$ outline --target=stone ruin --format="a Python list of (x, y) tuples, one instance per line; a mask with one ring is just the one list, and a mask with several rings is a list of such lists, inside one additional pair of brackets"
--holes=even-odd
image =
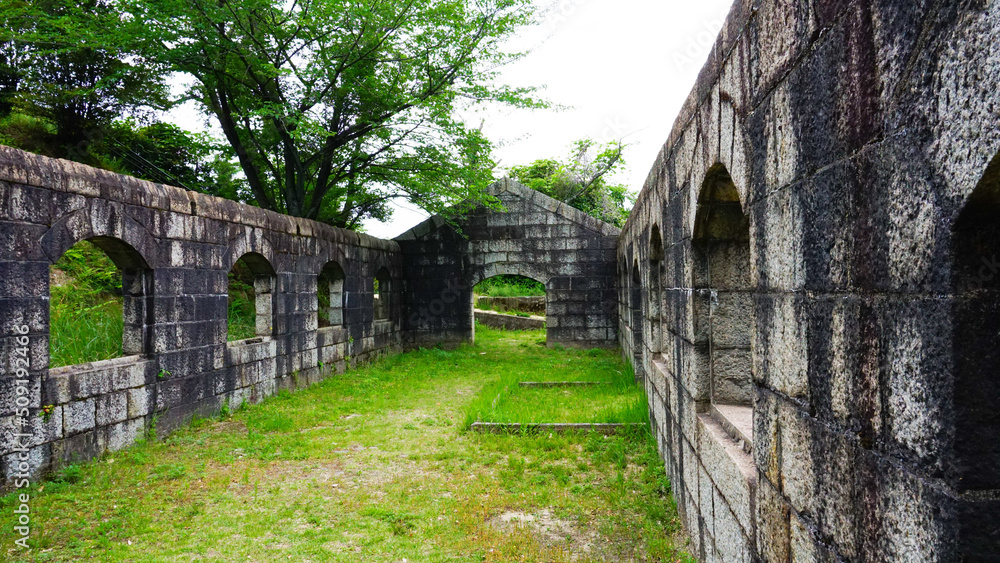
[[(705, 561), (990, 561), (1000, 549), (1000, 269), (1000, 48), (1000, 2), (739, 0), (732, 10), (622, 232), (509, 180), (493, 187), (505, 210), (476, 209), (453, 226), (435, 217), (390, 242), (190, 192), (0, 147), (0, 441), (0, 471), (7, 489), (19, 474), (40, 475), (60, 465), (126, 447), (151, 426), (164, 433), (192, 418), (317, 381), (377, 354), (474, 339), (472, 286), (496, 274), (520, 274), (546, 283), (549, 344), (621, 347), (649, 395), (651, 422), (695, 556)], [(49, 370), (49, 266), (81, 239), (100, 246), (124, 273), (124, 358)], [(226, 343), (227, 272), (242, 256), (257, 278), (258, 336)], [(317, 283), (330, 283), (332, 327), (318, 327)], [(35, 416), (52, 404), (51, 417)]]

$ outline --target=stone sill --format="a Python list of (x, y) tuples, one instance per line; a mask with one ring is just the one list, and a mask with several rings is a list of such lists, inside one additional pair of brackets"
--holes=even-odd
[(735, 442), (739, 443), (745, 452), (752, 455), (753, 451), (753, 408), (748, 406), (712, 404), (710, 415)]
[(726, 452), (728, 458), (743, 477), (751, 488), (756, 488), (757, 472), (756, 467), (751, 453), (747, 453), (745, 445), (734, 439), (724, 427), (711, 414), (699, 414), (698, 419), (707, 435), (718, 446)]
[(49, 375), (54, 376), (83, 372), (108, 370), (109, 369), (136, 364), (149, 360), (146, 356), (140, 355), (131, 355), (111, 359), (59, 367), (49, 369)]
[(227, 346), (231, 348), (241, 347), (243, 346), (260, 344), (271, 341), (273, 337), (267, 336), (258, 336), (250, 338), (241, 340), (233, 341), (227, 341)]

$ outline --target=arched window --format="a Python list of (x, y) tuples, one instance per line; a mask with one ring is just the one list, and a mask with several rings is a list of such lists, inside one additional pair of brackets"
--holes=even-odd
[(644, 344), (643, 339), (643, 324), (641, 275), (638, 260), (634, 260), (632, 271), (630, 292), (631, 296), (630, 300), (633, 350), (633, 361), (634, 367), (638, 376), (642, 377), (644, 373), (642, 365)]
[[(724, 417), (743, 420), (750, 426), (753, 393), (751, 373), (751, 338), (753, 327), (753, 307), (750, 271), (750, 242), (749, 219), (743, 211), (737, 189), (725, 167), (719, 165), (709, 171), (699, 196), (692, 243), (695, 326), (695, 344), (707, 360), (708, 378), (698, 378), (709, 383), (709, 395), (714, 414), (722, 413)], [(747, 439), (752, 430), (748, 427), (746, 431)]]
[(135, 249), (121, 240), (109, 237), (92, 237), (71, 247), (50, 269), (50, 368), (60, 367), (147, 353), (150, 348), (152, 317), (152, 273), (148, 265)]
[(340, 265), (331, 261), (325, 265), (318, 276), (317, 287), (318, 311), (318, 327), (342, 326), (344, 322), (344, 285), (345, 275)]
[(388, 320), (390, 316), (392, 304), (392, 281), (388, 270), (384, 267), (378, 270), (374, 279), (373, 289), (374, 297), (374, 319), (377, 321)]
[(953, 230), (953, 332), (955, 433), (953, 482), (961, 505), (959, 542), (965, 560), (994, 560), (1000, 544), (1000, 405), (1000, 154), (992, 162), (957, 220)]
[(649, 345), (652, 352), (659, 353), (662, 348), (662, 321), (663, 299), (662, 287), (664, 274), (663, 267), (664, 252), (661, 234), (658, 225), (653, 225), (650, 236), (649, 245), (649, 273), (650, 279), (648, 295), (649, 303), (650, 341)]
[(228, 341), (236, 341), (259, 337), (268, 337), (273, 335), (273, 294), (276, 278), (274, 269), (265, 257), (256, 253), (247, 253), (236, 262), (229, 274), (228, 331)]

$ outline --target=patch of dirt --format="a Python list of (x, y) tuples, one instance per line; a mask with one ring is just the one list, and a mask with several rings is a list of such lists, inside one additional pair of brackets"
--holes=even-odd
[(50, 276), (49, 274), (50, 282), (50, 286), (54, 287), (67, 285), (70, 280), (68, 275), (64, 271), (54, 268), (50, 268)]
[(596, 559), (606, 561), (617, 561), (605, 546), (609, 546), (609, 541), (593, 529), (583, 528), (575, 522), (556, 518), (547, 508), (535, 513), (528, 513), (517, 511), (507, 511), (489, 520), (488, 524), (499, 531), (508, 532), (518, 528), (527, 528), (538, 543), (547, 547), (560, 548), (570, 555), (572, 560), (587, 559)]

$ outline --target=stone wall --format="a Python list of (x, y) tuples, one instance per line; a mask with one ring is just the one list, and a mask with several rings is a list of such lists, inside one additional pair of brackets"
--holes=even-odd
[(544, 317), (523, 317), (490, 311), (479, 310), (475, 309), (475, 319), (479, 324), (495, 328), (507, 330), (536, 330), (544, 328), (546, 322)]
[[(0, 363), (0, 470), (5, 485), (24, 467), (33, 477), (57, 465), (90, 458), (126, 447), (153, 425), (162, 434), (196, 416), (209, 416), (226, 407), (257, 402), (277, 391), (307, 385), (376, 354), (400, 348), (402, 341), (401, 257), (398, 244), (228, 201), (0, 147), (0, 331), (3, 357)], [(126, 357), (49, 370), (49, 268), (68, 248), (85, 239), (102, 248), (123, 272), (125, 330), (122, 338)], [(257, 275), (258, 338), (227, 343), (228, 271), (243, 256)], [(317, 278), (332, 261), (343, 271), (339, 326), (318, 328)], [(389, 273), (388, 320), (374, 321), (373, 277), (384, 268)], [(38, 416), (42, 406), (51, 406), (51, 416)]]
[(648, 178), (618, 246), (620, 343), (647, 387), (653, 423), (677, 501), (697, 555), (704, 561), (995, 561), (1000, 535), (1000, 408), (1000, 262), (1000, 108), (995, 91), (1000, 79), (1000, 3), (996, 2), (737, 0), (700, 76)]
[(615, 252), (619, 230), (564, 204), (510, 180), (502, 180), (493, 186), (493, 192), (504, 206), (501, 212), (480, 206), (456, 220), (457, 228), (434, 216), (396, 239), (403, 252), (408, 336), (415, 345), (470, 341), (474, 336), (472, 288), (481, 281), (500, 274), (522, 275), (546, 285), (547, 341), (575, 347), (613, 347), (617, 345), (616, 269)]

